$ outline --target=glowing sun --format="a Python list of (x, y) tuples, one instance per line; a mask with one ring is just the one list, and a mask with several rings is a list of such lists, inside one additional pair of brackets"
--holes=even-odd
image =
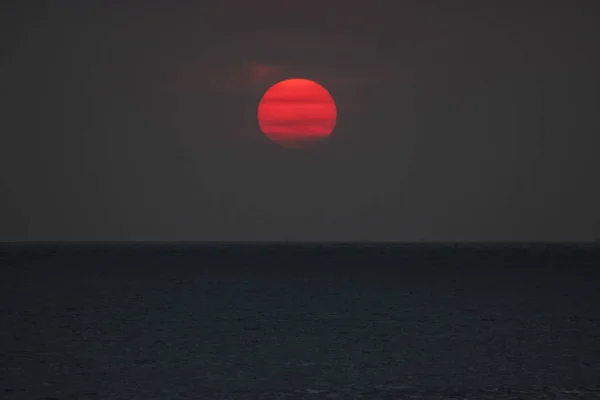
[(336, 124), (337, 116), (337, 111), (335, 103), (331, 95), (324, 87), (313, 81), (305, 79), (288, 79), (275, 84), (269, 88), (263, 96), (258, 106), (258, 120), (261, 130), (268, 138), (286, 148), (305, 148), (328, 137), (332, 132)]

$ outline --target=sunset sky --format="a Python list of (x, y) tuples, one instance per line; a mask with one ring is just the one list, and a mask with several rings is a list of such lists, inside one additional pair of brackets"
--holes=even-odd
[[(438, 0), (352, 3), (343, 1), (224, 1), (183, 2), (83, 2), (73, 7), (34, 6), (20, 2), (1, 6), (3, 115), (0, 128), (0, 240), (124, 240), (493, 241), (600, 240), (599, 134), (600, 13), (589, 6), (508, 7), (504, 2), (450, 2)], [(338, 118), (333, 135), (311, 148), (299, 151), (278, 147), (261, 132), (257, 120), (257, 105), (269, 86), (285, 78), (311, 78), (326, 87), (336, 101)]]

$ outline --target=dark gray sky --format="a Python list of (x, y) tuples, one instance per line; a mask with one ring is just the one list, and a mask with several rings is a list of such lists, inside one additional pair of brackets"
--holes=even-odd
[[(600, 240), (599, 133), (599, 11), (566, 1), (562, 7), (529, 8), (489, 7), (493, 2), (371, 1), (352, 7), (348, 1), (220, 1), (187, 7), (180, 2), (150, 2), (134, 8), (117, 1), (89, 2), (72, 8), (2, 6), (2, 115), (0, 130), (0, 240), (226, 240), (509, 241)], [(308, 150), (287, 150), (271, 142), (260, 132), (256, 119), (257, 102), (271, 84), (288, 77), (315, 79), (329, 90), (338, 104), (338, 125), (329, 139)]]

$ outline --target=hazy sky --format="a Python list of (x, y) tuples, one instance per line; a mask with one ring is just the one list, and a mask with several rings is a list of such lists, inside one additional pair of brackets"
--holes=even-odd
[[(203, 1), (194, 6), (164, 1), (131, 8), (118, 1), (84, 2), (70, 8), (1, 5), (2, 43), (0, 149), (0, 240), (367, 240), (371, 241), (468, 240), (600, 240), (600, 142), (599, 11), (563, 1), (563, 7), (517, 8), (476, 1), (369, 1), (350, 9), (347, 1)], [(338, 104), (338, 123), (333, 135), (310, 150), (288, 150), (269, 141), (259, 129), (256, 116), (259, 98), (270, 85), (289, 77), (311, 78), (326, 86)]]

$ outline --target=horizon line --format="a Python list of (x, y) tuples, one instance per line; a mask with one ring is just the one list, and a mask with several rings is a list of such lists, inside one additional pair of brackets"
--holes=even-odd
[(444, 240), (384, 241), (376, 240), (332, 240), (328, 241), (310, 240), (83, 240), (79, 241), (69, 240), (48, 240), (44, 241), (36, 240), (20, 240), (14, 241), (0, 240), (0, 245), (12, 244), (23, 245), (75, 245), (98, 244), (114, 245), (127, 244), (171, 245), (176, 244), (203, 245), (261, 245), (265, 244), (276, 245), (354, 245), (358, 244), (371, 245), (423, 245), (434, 244), (443, 245), (498, 244), (519, 245), (542, 244), (591, 244), (600, 245), (600, 241), (575, 241), (553, 240), (536, 241), (500, 240), (456, 240), (458, 241)]

